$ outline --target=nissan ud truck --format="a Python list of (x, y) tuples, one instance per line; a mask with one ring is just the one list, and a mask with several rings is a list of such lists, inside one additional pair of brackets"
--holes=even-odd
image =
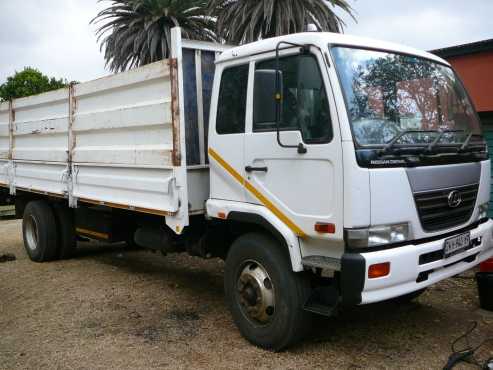
[(272, 38), (234, 48), (182, 39), (179, 28), (173, 30), (171, 58), (105, 78), (38, 95), (0, 103), (0, 169), (1, 203), (14, 203), (18, 217), (23, 219), (23, 239), (28, 256), (37, 263), (72, 257), (79, 237), (112, 242), (125, 242), (168, 253), (187, 252), (193, 256), (225, 259), (224, 292), (232, 317), (244, 337), (262, 348), (280, 350), (298, 341), (309, 328), (314, 315), (332, 316), (347, 307), (395, 299), (413, 299), (433, 284), (470, 269), (493, 256), (493, 223), (487, 216), (490, 193), (490, 162), (478, 115), (460, 79), (448, 63), (437, 56), (400, 45), (332, 33), (304, 33)]

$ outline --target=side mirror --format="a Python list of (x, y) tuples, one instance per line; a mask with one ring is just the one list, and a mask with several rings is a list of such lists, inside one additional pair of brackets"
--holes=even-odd
[[(253, 119), (257, 126), (265, 125), (267, 129), (271, 127), (276, 123), (277, 118), (276, 114), (278, 107), (278, 103), (276, 99), (276, 70), (257, 70), (255, 73), (254, 100), (254, 106)], [(283, 91), (282, 84), (282, 72), (278, 71), (279, 80), (281, 85), (278, 91)], [(282, 109), (282, 105), (279, 103), (279, 109)]]
[[(281, 70), (257, 70), (255, 73), (253, 120), (256, 127), (264, 127), (267, 129), (272, 129), (274, 125), (277, 132), (277, 141), (280, 147), (285, 148), (297, 148), (298, 154), (306, 154), (307, 150), (303, 143), (296, 145), (286, 145), (281, 142), (280, 133), (280, 125), (283, 115), (282, 111), (283, 107), (282, 102), (283, 98), (282, 94), (283, 90), (283, 75)], [(277, 59), (279, 58), (277, 52)], [(281, 96), (276, 95), (281, 94)]]

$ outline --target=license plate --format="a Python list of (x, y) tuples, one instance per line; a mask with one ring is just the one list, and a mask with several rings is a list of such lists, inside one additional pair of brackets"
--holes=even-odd
[(445, 240), (444, 245), (444, 259), (451, 257), (464, 251), (469, 247), (470, 243), (470, 233), (468, 232)]

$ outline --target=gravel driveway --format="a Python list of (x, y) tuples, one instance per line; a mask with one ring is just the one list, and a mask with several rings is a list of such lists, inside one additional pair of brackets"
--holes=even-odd
[[(270, 353), (256, 348), (243, 340), (233, 323), (224, 303), (222, 283), (223, 263), (217, 260), (205, 261), (182, 255), (164, 256), (144, 251), (127, 250), (122, 246), (103, 246), (92, 243), (81, 243), (77, 259), (45, 264), (31, 264), (23, 250), (20, 221), (1, 221), (0, 226), (0, 253), (15, 253), (17, 261), (0, 263), (0, 369), (140, 369), (169, 368), (190, 369), (203, 368), (226, 369), (246, 368), (285, 369), (342, 368), (396, 368), (441, 369), (449, 356), (451, 341), (464, 332), (473, 320), (478, 322), (478, 328), (471, 336), (471, 342), (477, 343), (493, 334), (493, 313), (479, 310), (475, 283), (471, 273), (445, 281), (433, 287), (414, 303), (402, 305), (387, 303), (352, 309), (333, 319), (321, 319), (308, 340), (284, 353)], [(479, 359), (493, 355), (493, 342), (478, 352)], [(469, 365), (460, 365), (463, 369), (474, 368)]]

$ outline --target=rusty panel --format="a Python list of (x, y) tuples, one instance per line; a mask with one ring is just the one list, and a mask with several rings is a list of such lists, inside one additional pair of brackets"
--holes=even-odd
[(170, 59), (170, 69), (171, 87), (172, 109), (172, 116), (173, 152), (172, 157), (174, 166), (181, 166), (181, 156), (180, 133), (180, 114), (179, 91), (178, 66), (177, 59)]

